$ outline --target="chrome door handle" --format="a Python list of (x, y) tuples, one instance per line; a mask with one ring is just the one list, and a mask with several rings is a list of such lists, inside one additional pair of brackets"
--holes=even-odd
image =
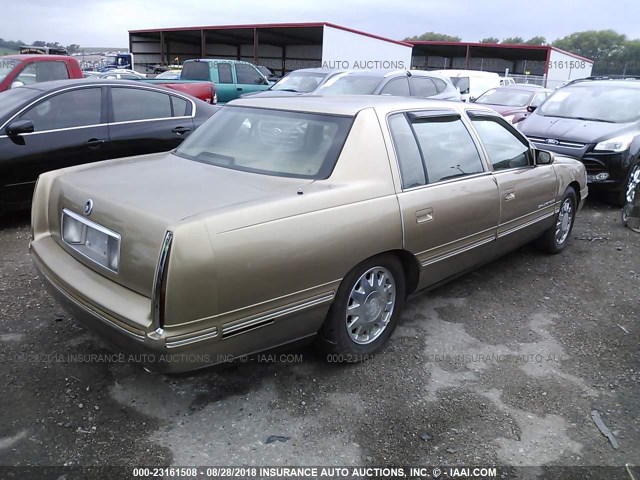
[(515, 191), (511, 190), (506, 192), (504, 197), (505, 201), (509, 201), (515, 199), (516, 197)]
[(418, 224), (428, 222), (433, 220), (434, 219), (433, 212), (433, 208), (429, 207), (421, 210), (416, 211), (416, 221)]

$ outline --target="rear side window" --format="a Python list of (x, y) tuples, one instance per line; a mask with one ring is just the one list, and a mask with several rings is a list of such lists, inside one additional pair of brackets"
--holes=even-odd
[(218, 63), (217, 67), (218, 75), (218, 83), (225, 84), (230, 84), (234, 83), (233, 80), (232, 73), (231, 64), (227, 63)]
[(403, 189), (424, 185), (426, 181), (425, 171), (420, 151), (411, 127), (404, 114), (396, 114), (389, 117), (389, 125), (397, 158), (401, 176)]
[(435, 84), (430, 78), (424, 77), (411, 77), (410, 80), (412, 91), (413, 96), (424, 97), (428, 97), (438, 94), (437, 89)]
[(173, 116), (176, 117), (186, 116), (189, 115), (189, 102), (186, 100), (175, 96), (171, 96), (171, 100), (173, 109)]
[(407, 78), (397, 78), (391, 80), (384, 86), (380, 92), (381, 95), (406, 96), (410, 96), (409, 84)]
[(468, 131), (459, 117), (455, 116), (446, 116), (421, 118), (416, 119), (412, 123), (426, 167), (428, 183), (432, 183), (453, 178), (476, 174), (484, 171), (479, 153)]
[(172, 110), (170, 96), (171, 95), (143, 89), (114, 87), (112, 90), (113, 114), (113, 121), (118, 122), (165, 118), (172, 117)]
[(101, 115), (102, 97), (101, 88), (83, 88), (55, 95), (31, 107), (21, 115), (19, 119), (32, 120), (36, 132), (58, 129), (96, 125), (101, 122)]
[(499, 170), (529, 166), (529, 145), (525, 144), (506, 128), (497, 121), (493, 119), (485, 117), (472, 117), (471, 119), (474, 126), (479, 135), (492, 163), (494, 170)]
[(193, 61), (195, 62), (185, 62), (182, 69), (181, 78), (187, 80), (210, 81), (209, 64), (208, 62)]

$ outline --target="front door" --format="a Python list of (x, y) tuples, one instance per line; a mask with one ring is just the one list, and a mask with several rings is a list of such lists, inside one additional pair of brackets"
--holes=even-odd
[(469, 114), (473, 124), (480, 137), (493, 168), (495, 178), (500, 192), (501, 212), (497, 236), (501, 238), (513, 235), (514, 239), (526, 240), (524, 237), (535, 237), (548, 227), (554, 212), (557, 189), (557, 182), (554, 168), (550, 165), (535, 165), (529, 143), (511, 126), (500, 117), (470, 111)]
[(244, 63), (236, 63), (235, 65), (238, 96), (247, 93), (265, 90), (268, 83), (263, 75), (252, 65)]
[(398, 195), (403, 220), (405, 249), (413, 253), (421, 265), (419, 288), (429, 286), (483, 262), (494, 248), (500, 208), (497, 185), (482, 160), (477, 148), (460, 116), (452, 111), (433, 111), (417, 114), (395, 114), (388, 119), (402, 180), (402, 190)]

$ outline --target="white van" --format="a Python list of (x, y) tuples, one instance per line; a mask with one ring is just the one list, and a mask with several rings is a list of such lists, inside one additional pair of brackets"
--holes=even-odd
[(478, 97), (488, 90), (492, 88), (500, 87), (500, 77), (497, 73), (471, 70), (438, 70), (436, 72), (449, 77), (454, 85), (460, 91), (462, 101), (468, 102)]

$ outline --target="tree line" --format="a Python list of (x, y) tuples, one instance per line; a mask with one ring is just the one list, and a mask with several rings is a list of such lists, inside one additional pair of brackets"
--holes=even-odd
[[(536, 36), (527, 40), (519, 36), (505, 38), (501, 40), (496, 37), (488, 37), (481, 39), (478, 43), (497, 44), (511, 44), (550, 45), (569, 52), (594, 60), (592, 75), (640, 75), (640, 39), (628, 39), (626, 35), (620, 34), (613, 30), (593, 30), (576, 32), (548, 43), (544, 36)], [(420, 35), (405, 38), (405, 40), (417, 40), (461, 42), (461, 37), (433, 32), (427, 32)]]
[(68, 52), (70, 54), (76, 53), (80, 51), (80, 45), (76, 44), (73, 44), (66, 46), (59, 44), (59, 42), (48, 42), (40, 40), (34, 42), (30, 44), (27, 44), (20, 40), (16, 41), (6, 40), (0, 38), (0, 48), (4, 48), (18, 51), (21, 46), (30, 45), (44, 47), (65, 48)]

